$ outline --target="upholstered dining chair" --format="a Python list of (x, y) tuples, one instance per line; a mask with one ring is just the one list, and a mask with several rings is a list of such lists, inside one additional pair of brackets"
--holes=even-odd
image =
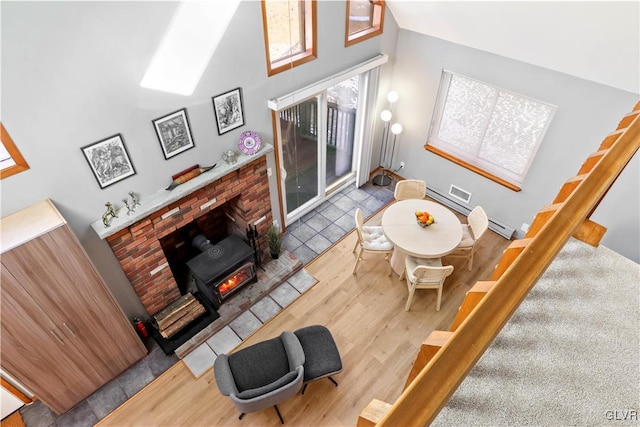
[(409, 199), (421, 199), (425, 198), (426, 192), (426, 182), (422, 180), (412, 179), (405, 180), (397, 181), (394, 192), (394, 197), (396, 201), (404, 200)]
[(217, 386), (223, 396), (229, 396), (236, 408), (241, 412), (240, 419), (248, 412), (255, 412), (274, 406), (282, 425), (285, 423), (276, 404), (296, 395), (303, 388), (305, 355), (301, 343), (294, 333), (286, 331), (279, 336), (250, 346), (239, 350), (231, 354), (219, 354), (214, 363), (214, 374)]
[(450, 257), (462, 257), (468, 259), (468, 271), (472, 270), (474, 254), (476, 249), (476, 243), (488, 228), (488, 218), (486, 213), (482, 207), (476, 206), (469, 214), (467, 220), (467, 224), (462, 224), (463, 230), (463, 235), (462, 240), (455, 250), (446, 256)]
[(355, 217), (357, 236), (357, 241), (352, 251), (354, 254), (359, 247), (359, 249), (352, 273), (355, 274), (359, 261), (366, 261), (375, 259), (373, 258), (364, 258), (364, 254), (384, 255), (385, 259), (389, 265), (389, 275), (391, 275), (391, 267), (390, 260), (393, 249), (393, 245), (384, 235), (381, 226), (364, 226), (362, 212), (360, 208), (356, 208)]
[(400, 279), (406, 278), (407, 285), (409, 293), (405, 307), (405, 311), (409, 311), (415, 291), (418, 289), (437, 289), (437, 294), (436, 311), (440, 310), (444, 280), (454, 271), (454, 266), (443, 266), (440, 259), (424, 259), (411, 256), (407, 256), (405, 260), (405, 268)]

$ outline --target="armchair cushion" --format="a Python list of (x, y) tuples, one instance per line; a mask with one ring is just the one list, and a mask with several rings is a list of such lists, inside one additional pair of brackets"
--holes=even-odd
[(255, 344), (239, 350), (229, 355), (225, 354), (218, 355), (214, 363), (214, 373), (217, 386), (222, 394), (229, 397), (238, 410), (243, 413), (259, 411), (275, 405), (295, 395), (303, 387), (305, 354), (298, 339), (292, 332), (285, 331), (278, 337)]
[(289, 363), (282, 340), (278, 337), (251, 346), (241, 350), (228, 356), (228, 361), (238, 393), (241, 393), (247, 390), (257, 389), (275, 382), (290, 372)]
[(250, 389), (245, 390), (237, 394), (238, 399), (250, 399), (255, 397), (264, 395), (272, 391), (280, 388), (284, 385), (295, 380), (298, 375), (298, 371), (291, 371), (275, 381), (271, 383), (258, 388)]

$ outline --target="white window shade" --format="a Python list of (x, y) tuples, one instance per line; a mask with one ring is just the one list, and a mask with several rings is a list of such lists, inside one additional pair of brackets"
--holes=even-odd
[(556, 107), (458, 74), (443, 70), (439, 92), (431, 128), (427, 143), (515, 185), (520, 187), (555, 112)]

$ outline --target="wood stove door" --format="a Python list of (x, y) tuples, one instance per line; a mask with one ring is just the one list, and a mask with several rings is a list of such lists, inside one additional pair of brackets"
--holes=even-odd
[(214, 288), (218, 297), (221, 302), (256, 277), (254, 263), (248, 262), (227, 276), (217, 284)]

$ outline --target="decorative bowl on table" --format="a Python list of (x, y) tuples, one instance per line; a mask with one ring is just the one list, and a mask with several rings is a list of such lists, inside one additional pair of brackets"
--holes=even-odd
[(432, 215), (425, 211), (416, 211), (415, 214), (418, 225), (422, 227), (426, 227), (434, 223), (435, 221), (434, 217)]

